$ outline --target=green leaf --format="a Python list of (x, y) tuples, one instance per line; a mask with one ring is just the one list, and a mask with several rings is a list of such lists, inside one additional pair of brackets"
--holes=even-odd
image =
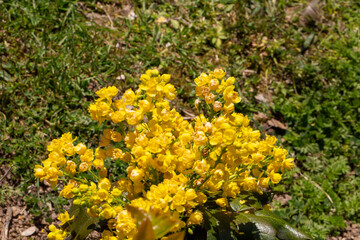
[(166, 239), (169, 240), (183, 240), (185, 236), (185, 232), (183, 230), (182, 232), (178, 232), (170, 235), (169, 236), (168, 235)]
[(167, 216), (156, 211), (152, 208), (151, 207), (149, 214), (151, 220), (155, 234), (156, 238), (160, 238), (162, 237), (171, 231), (179, 222), (180, 221), (176, 219), (169, 216)]
[(0, 80), (4, 80), (5, 82), (9, 82), (11, 79), (11, 75), (9, 74), (4, 70), (0, 70)]
[(244, 200), (241, 198), (237, 198), (233, 199), (230, 203), (230, 207), (236, 212), (238, 212), (250, 210), (254, 210), (254, 208), (250, 206), (245, 205), (240, 203), (241, 200)]
[(237, 226), (238, 227), (238, 231), (243, 233), (247, 236), (251, 233), (253, 237), (257, 237), (257, 239), (266, 240), (275, 240), (276, 238), (276, 231), (273, 226), (264, 219), (253, 214), (239, 213), (235, 218), (234, 222)]
[(179, 29), (180, 25), (178, 21), (174, 19), (171, 19), (170, 22), (171, 26), (175, 29)]
[(153, 225), (149, 217), (146, 217), (142, 222), (139, 227), (138, 230), (137, 234), (134, 236), (134, 240), (154, 240), (156, 239), (154, 230), (153, 229)]
[(308, 234), (304, 233), (301, 231), (296, 229), (291, 226), (284, 220), (280, 218), (275, 214), (272, 212), (268, 210), (262, 210), (255, 212), (255, 214), (265, 220), (269, 223), (276, 229), (277, 233), (277, 237), (280, 239), (292, 240), (305, 239), (313, 239)]
[(135, 219), (137, 227), (138, 226), (140, 226), (142, 222), (143, 222), (146, 217), (147, 219), (147, 213), (139, 208), (128, 205), (126, 206), (126, 210), (130, 212), (133, 218)]
[(149, 219), (156, 238), (160, 238), (164, 236), (172, 230), (179, 222), (180, 221), (170, 216), (164, 215), (159, 212), (158, 212), (152, 208), (150, 210), (148, 214), (144, 211), (138, 208), (129, 205), (125, 207), (131, 214), (132, 216), (136, 221), (137, 226), (141, 226), (146, 219)]
[(231, 222), (231, 215), (223, 211), (221, 211), (213, 209), (209, 210), (205, 208), (201, 207), (200, 206), (200, 211), (204, 212), (203, 218), (204, 216), (204, 227), (206, 230), (207, 240), (228, 239), (232, 239), (230, 238), (231, 234), (231, 230), (230, 226)]
[(77, 205), (72, 205), (70, 211), (70, 217), (75, 216), (74, 221), (73, 219), (73, 224), (70, 225), (70, 229), (71, 235), (66, 239), (73, 240), (81, 240), (86, 239), (86, 238), (94, 229), (95, 224), (99, 223), (99, 218), (94, 218), (90, 217), (87, 213), (86, 207), (84, 207)]

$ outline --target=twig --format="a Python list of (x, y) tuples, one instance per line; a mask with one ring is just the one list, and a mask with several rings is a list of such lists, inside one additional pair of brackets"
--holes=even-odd
[[(333, 206), (335, 206), (333, 201), (329, 194), (318, 184), (317, 183), (310, 179), (306, 176), (300, 172), (299, 172), (300, 174), (303, 178), (311, 183), (321, 191), (322, 191), (329, 200)], [(336, 209), (332, 209), (333, 212)]]
[(7, 212), (5, 220), (3, 227), (2, 232), (1, 240), (7, 240), (8, 238), (8, 236), (10, 224), (12, 217), (13, 214), (12, 207), (8, 207), (7, 210)]
[(10, 171), (13, 166), (13, 163), (10, 167), (1, 178), (0, 180), (0, 184), (2, 181)]
[(194, 119), (196, 116), (193, 114), (185, 110), (182, 110), (183, 112), (187, 114), (190, 118), (190, 119)]
[(113, 22), (111, 17), (107, 11), (104, 7), (105, 6), (101, 5), (102, 10), (104, 11), (107, 17), (110, 22), (110, 25), (111, 29), (114, 29)]

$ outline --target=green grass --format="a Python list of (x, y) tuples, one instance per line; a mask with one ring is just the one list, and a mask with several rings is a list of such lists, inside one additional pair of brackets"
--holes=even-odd
[[(221, 67), (237, 79), (237, 86), (244, 99), (236, 108), (249, 116), (262, 112), (288, 125), (288, 130), (275, 129), (273, 133), (284, 140), (282, 144), (295, 155), (297, 168), (284, 179), (286, 184), (275, 189), (276, 193), (288, 193), (292, 198), (288, 204), (276, 210), (279, 214), (319, 239), (338, 234), (344, 225), (344, 220), (358, 221), (360, 204), (359, 156), (360, 84), (359, 3), (354, 0), (344, 0), (341, 4), (334, 0), (324, 1), (320, 23), (303, 27), (300, 23), (301, 14), (307, 5), (305, 0), (279, 1), (248, 0), (244, 1), (155, 1), (131, 1), (136, 18), (132, 20), (127, 17), (126, 8), (128, 2), (96, 1), (40, 0), (34, 1), (0, 1), (0, 53), (1, 57), (0, 74), (0, 164), (15, 164), (12, 171), (18, 183), (15, 192), (24, 191), (30, 184), (37, 184), (32, 175), (33, 166), (46, 158), (46, 146), (50, 140), (69, 130), (81, 139), (91, 139), (100, 129), (89, 117), (86, 110), (96, 91), (102, 86), (115, 85), (122, 91), (137, 85), (139, 76), (148, 68), (157, 68), (163, 73), (172, 73), (172, 81), (179, 91), (178, 107), (192, 109), (194, 99), (194, 85), (190, 82), (201, 72)], [(37, 215), (46, 212), (41, 203), (51, 200), (59, 202), (54, 191), (53, 195), (43, 197), (35, 195), (26, 199)], [(272, 100), (267, 102), (257, 101), (255, 96), (260, 93)], [(162, 16), (166, 19), (165, 23), (156, 22)]]

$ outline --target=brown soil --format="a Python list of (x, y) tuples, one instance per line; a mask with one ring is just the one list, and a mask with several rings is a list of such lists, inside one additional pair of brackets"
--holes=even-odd
[(355, 223), (353, 223), (349, 221), (346, 222), (348, 226), (345, 229), (341, 234), (340, 236), (334, 237), (328, 237), (327, 240), (360, 240), (360, 225)]
[[(45, 216), (36, 217), (30, 213), (29, 209), (24, 200), (27, 194), (38, 192), (41, 194), (51, 193), (49, 192), (54, 191), (48, 185), (42, 185), (39, 189), (32, 185), (28, 188), (26, 194), (20, 194), (12, 190), (19, 184), (18, 180), (14, 180), (12, 177), (11, 171), (8, 171), (10, 167), (6, 164), (2, 164), (0, 167), (0, 184), (1, 190), (4, 190), (4, 202), (0, 197), (0, 240), (6, 226), (5, 223), (8, 210), (12, 212), (8, 232), (8, 236), (7, 240), (45, 240), (49, 231), (48, 227), (51, 223), (47, 222)], [(59, 226), (59, 222), (57, 219), (57, 215), (51, 203), (47, 203), (49, 210), (49, 215), (52, 220), (52, 224)], [(86, 240), (93, 240), (100, 239), (100, 234), (94, 231)], [(63, 208), (69, 210), (69, 205)], [(27, 233), (30, 236), (21, 236), (25, 234)]]

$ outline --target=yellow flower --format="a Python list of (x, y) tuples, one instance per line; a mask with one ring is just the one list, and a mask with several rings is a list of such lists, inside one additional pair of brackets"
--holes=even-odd
[(194, 163), (194, 168), (195, 172), (201, 175), (202, 176), (206, 175), (206, 174), (208, 171), (210, 167), (210, 166), (204, 158), (203, 160), (199, 160)]
[(161, 75), (161, 80), (166, 83), (170, 81), (171, 77), (171, 75), (169, 74), (165, 74)]
[(39, 165), (35, 165), (34, 174), (36, 178), (42, 178), (46, 176), (46, 174), (44, 170), (43, 166)]
[(288, 170), (291, 170), (294, 166), (294, 159), (292, 158), (288, 158), (284, 160), (283, 163), (283, 167)]
[(66, 166), (65, 168), (67, 172), (71, 174), (75, 174), (76, 172), (76, 168), (77, 166), (75, 162), (69, 160), (69, 161), (66, 162)]
[(80, 192), (85, 193), (83, 192), (87, 192), (88, 188), (88, 185), (84, 184), (80, 184), (78, 188)]
[(132, 105), (137, 100), (137, 96), (135, 94), (132, 89), (127, 89), (129, 90), (126, 90), (123, 96), (123, 97), (125, 100), (126, 104)]
[(83, 143), (79, 143), (79, 144), (75, 146), (75, 152), (80, 155), (82, 155), (86, 152), (87, 148)]
[(105, 230), (102, 232), (102, 236), (100, 237), (103, 237), (99, 240), (118, 240), (118, 238), (114, 236), (112, 232), (107, 230)]
[(90, 170), (91, 165), (88, 165), (90, 164), (86, 162), (82, 162), (79, 166), (79, 170), (80, 172), (84, 172), (88, 170), (89, 168)]
[(124, 154), (121, 149), (117, 148), (116, 148), (114, 149), (113, 149), (111, 158), (114, 159), (122, 159), (122, 158)]
[(64, 152), (67, 156), (71, 156), (75, 154), (75, 149), (72, 143), (72, 142), (70, 143), (66, 143), (63, 148)]
[(272, 183), (276, 184), (280, 182), (282, 177), (281, 174), (277, 173), (276, 173), (273, 171), (272, 170), (269, 174), (270, 178), (272, 182)]
[(59, 215), (57, 219), (61, 221), (60, 225), (62, 225), (69, 221), (73, 220), (75, 216), (72, 216), (70, 219), (69, 214), (65, 209), (65, 212)]
[(114, 195), (112, 196), (117, 197), (121, 196), (122, 192), (120, 189), (116, 188), (115, 188), (111, 191), (111, 195)]
[(62, 141), (58, 139), (54, 139), (47, 147), (47, 149), (49, 152), (54, 151), (59, 151), (60, 153), (62, 146)]
[(134, 182), (139, 182), (143, 179), (144, 175), (144, 170), (142, 169), (134, 168), (136, 169), (132, 169), (129, 173), (130, 176), (128, 177)]
[(101, 189), (105, 189), (103, 190), (109, 191), (111, 187), (111, 183), (108, 178), (103, 178), (98, 184), (98, 188)]
[(268, 188), (269, 184), (269, 182), (270, 178), (268, 177), (266, 178), (260, 178), (259, 181), (259, 186), (264, 188)]
[(47, 236), (48, 239), (51, 240), (62, 240), (66, 238), (69, 234), (69, 233), (60, 229), (57, 229), (54, 225), (50, 225), (49, 228), (50, 232), (51, 231)]
[[(151, 70), (147, 70), (146, 73), (148, 75), (150, 75), (150, 77), (155, 77), (159, 76), (159, 71), (156, 69), (149, 69)], [(164, 78), (167, 77), (169, 76), (164, 76)]]
[(138, 111), (130, 110), (127, 112), (126, 119), (126, 120), (129, 125), (133, 125), (133, 126), (139, 123), (140, 119), (141, 121), (143, 117), (143, 114), (141, 110)]
[[(48, 147), (49, 157), (40, 164), (35, 166), (34, 176), (55, 186), (65, 170), (65, 177), (71, 179), (59, 194), (67, 199), (75, 198), (72, 204), (86, 206), (89, 217), (106, 220), (108, 229), (102, 233), (102, 240), (133, 239), (137, 231), (137, 224), (128, 211), (123, 208), (125, 203), (138, 208), (145, 212), (155, 211), (162, 215), (171, 216), (180, 220), (171, 231), (180, 231), (187, 226), (183, 220), (188, 218), (187, 225), (199, 224), (203, 223), (203, 214), (195, 210), (198, 205), (206, 203), (208, 198), (215, 199), (219, 209), (228, 207), (228, 197), (237, 198), (242, 191), (263, 193), (264, 188), (269, 188), (269, 182), (276, 184), (280, 182), (284, 171), (293, 168), (295, 159), (287, 158), (287, 150), (275, 146), (276, 138), (269, 136), (263, 139), (260, 132), (249, 126), (250, 120), (242, 114), (234, 112), (235, 104), (241, 100), (235, 89), (235, 78), (231, 77), (225, 80), (226, 72), (221, 69), (216, 69), (208, 74), (204, 73), (195, 79), (197, 97), (195, 106), (206, 111), (191, 122), (184, 119), (172, 106), (168, 101), (175, 98), (176, 88), (169, 82), (170, 74), (160, 75), (158, 70), (152, 69), (141, 75), (139, 89), (126, 91), (120, 100), (112, 100), (118, 93), (117, 87), (106, 87), (95, 93), (100, 97), (90, 105), (88, 110), (93, 120), (100, 122), (109, 121), (110, 127), (105, 129), (96, 150), (89, 149), (82, 143), (73, 146), (74, 139), (71, 133), (65, 133), (58, 139), (54, 139)], [(106, 166), (116, 165), (119, 160), (127, 165), (127, 176), (113, 175), (118, 182), (110, 183)], [(51, 225), (48, 239), (55, 240), (63, 239), (70, 234)], [(58, 217), (64, 225), (72, 219), (66, 211)], [(86, 178), (95, 174), (102, 180), (95, 183)], [(95, 171), (88, 174), (80, 174), (94, 167)], [(113, 170), (109, 170), (109, 174), (116, 174)]]
[(235, 196), (240, 193), (240, 189), (238, 185), (234, 182), (230, 182), (230, 183), (225, 184), (224, 189), (224, 196), (228, 196), (233, 198), (237, 197)]
[(245, 191), (256, 191), (258, 187), (257, 186), (256, 178), (252, 177), (247, 177), (243, 180), (242, 185), (242, 189)]
[(174, 86), (171, 84), (166, 84), (164, 88), (163, 87), (163, 91), (164, 93), (166, 98), (170, 100), (171, 100), (175, 99), (176, 95), (175, 96), (176, 91)]
[(204, 193), (200, 192), (197, 193), (197, 198), (194, 200), (196, 201), (200, 204), (206, 203), (207, 201), (207, 197)]
[(194, 80), (194, 82), (195, 82), (197, 86), (203, 86), (209, 83), (210, 79), (208, 75), (204, 73), (202, 73), (199, 77)]
[(224, 77), (226, 74), (225, 70), (224, 72), (223, 69), (219, 68), (218, 69), (214, 69), (216, 70), (210, 72), (211, 75), (216, 78), (220, 80), (220, 79), (224, 78)]
[(193, 189), (188, 189), (187, 191), (186, 189), (185, 195), (186, 201), (190, 201), (196, 199), (197, 197), (196, 191)]
[(108, 99), (108, 100), (116, 96), (118, 92), (118, 89), (116, 87), (112, 86), (108, 87), (106, 87), (101, 89), (96, 92), (96, 93), (100, 98), (101, 99)]
[(118, 123), (124, 121), (126, 117), (126, 111), (122, 110), (117, 110), (119, 111), (112, 112), (110, 115), (111, 120), (115, 123)]
[(105, 147), (109, 145), (110, 145), (110, 139), (106, 138), (103, 136), (101, 136), (99, 144), (100, 147)]
[(116, 222), (116, 233), (117, 233), (119, 238), (121, 239), (125, 237), (129, 237), (133, 235), (134, 234), (136, 230), (136, 226), (135, 219), (132, 218), (130, 213), (126, 210), (124, 210), (117, 215)]
[(218, 89), (219, 85), (219, 80), (217, 79), (211, 79), (209, 84), (210, 90), (216, 91)]
[(259, 153), (255, 153), (251, 155), (251, 157), (255, 164), (256, 163), (260, 163), (265, 157), (265, 156)]
[(74, 184), (70, 183), (67, 185), (66, 185), (60, 193), (59, 196), (63, 196), (67, 199), (73, 198), (74, 196), (73, 191), (72, 193), (72, 189), (76, 186)]
[(147, 146), (148, 142), (148, 137), (147, 139), (146, 134), (139, 134), (135, 140), (135, 142), (139, 145), (144, 148)]
[(108, 118), (108, 115), (112, 113), (112, 110), (109, 104), (105, 102), (101, 101), (97, 101), (89, 106), (88, 110), (90, 114), (92, 119), (101, 123)]
[(185, 207), (184, 206), (186, 202), (185, 193), (185, 191), (183, 190), (179, 190), (172, 199), (172, 202), (170, 208), (173, 209), (174, 209), (179, 212), (183, 212), (185, 211)]
[(210, 136), (210, 141), (209, 141), (211, 145), (217, 145), (223, 142), (223, 136), (222, 132), (216, 131), (218, 132), (216, 132)]
[(145, 113), (151, 111), (151, 110), (153, 107), (152, 103), (150, 101), (146, 100), (140, 100), (138, 103), (140, 109)]
[(96, 169), (100, 169), (104, 168), (104, 160), (100, 159), (95, 159), (93, 162), (93, 164)]
[(211, 104), (214, 102), (216, 96), (214, 94), (210, 93), (206, 95), (205, 98), (206, 103)]
[(89, 162), (93, 161), (94, 158), (93, 151), (92, 149), (87, 149), (84, 154), (80, 156), (80, 160), (83, 162), (91, 163)]
[(104, 189), (100, 189), (97, 193), (97, 195), (101, 201), (103, 201), (107, 199), (109, 195), (108, 191)]
[(220, 112), (218, 111), (222, 110), (222, 106), (221, 102), (217, 101), (216, 100), (213, 104), (213, 110), (216, 112)]
[(226, 207), (227, 205), (227, 198), (219, 198), (216, 200), (216, 204), (221, 207)]
[(195, 135), (194, 141), (197, 146), (199, 146), (206, 145), (208, 140), (204, 132), (200, 131), (197, 131)]
[(199, 225), (201, 224), (203, 220), (203, 216), (201, 212), (200, 211), (196, 211), (192, 213), (189, 218), (187, 224), (189, 225), (193, 224), (194, 225)]
[(112, 131), (111, 136), (111, 140), (115, 142), (120, 142), (122, 138), (120, 133), (115, 131)]
[(229, 105), (225, 104), (223, 108), (224, 109), (226, 113), (230, 113), (234, 111), (234, 104), (232, 103), (228, 104)]
[(226, 81), (226, 85), (229, 86), (234, 85), (235, 82), (235, 78), (233, 77), (229, 77)]

